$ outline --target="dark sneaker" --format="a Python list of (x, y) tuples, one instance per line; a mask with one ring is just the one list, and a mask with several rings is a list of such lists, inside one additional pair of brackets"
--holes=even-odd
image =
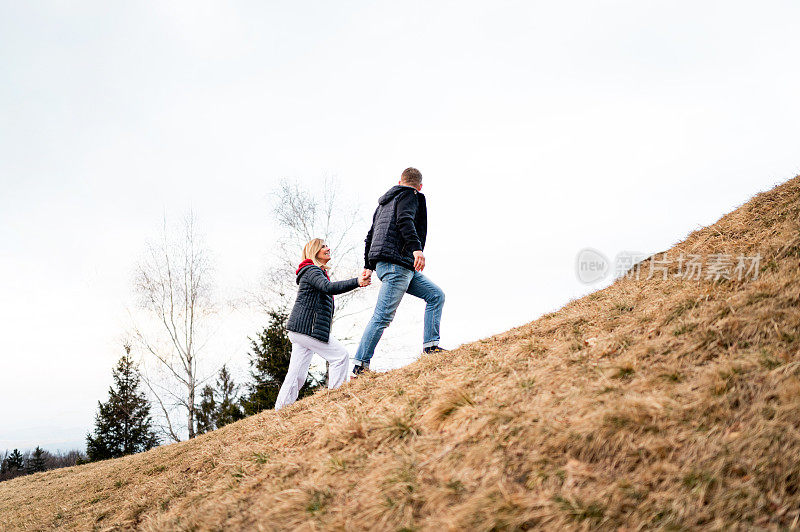
[(448, 351), (447, 349), (442, 348), (437, 345), (435, 346), (430, 346), (423, 349), (423, 353), (426, 354), (438, 353)]
[(356, 378), (360, 375), (361, 375), (369, 371), (369, 368), (362, 365), (355, 365), (352, 370), (351, 379)]

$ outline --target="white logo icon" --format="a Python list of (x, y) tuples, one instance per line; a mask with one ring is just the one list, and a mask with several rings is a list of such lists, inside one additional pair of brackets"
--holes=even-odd
[(602, 279), (608, 274), (610, 267), (609, 261), (605, 255), (595, 249), (589, 248), (584, 248), (576, 255), (576, 275), (581, 282), (586, 284), (593, 283)]

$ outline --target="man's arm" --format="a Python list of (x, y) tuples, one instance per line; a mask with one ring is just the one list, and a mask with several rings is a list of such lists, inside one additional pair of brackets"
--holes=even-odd
[(369, 259), (369, 253), (373, 236), (375, 219), (377, 215), (378, 210), (377, 207), (373, 217), (372, 224), (367, 234), (365, 241), (364, 264), (364, 270), (371, 270), (372, 266)]
[(414, 223), (417, 211), (418, 201), (415, 193), (404, 193), (397, 201), (397, 223), (398, 229), (408, 249), (413, 252), (422, 251), (422, 247)]

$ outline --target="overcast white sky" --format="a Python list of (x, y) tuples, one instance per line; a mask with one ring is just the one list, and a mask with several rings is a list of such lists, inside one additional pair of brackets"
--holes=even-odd
[[(800, 163), (800, 71), (795, 67), (800, 56), (800, 5), (795, 2), (538, 2), (27, 2), (0, 0), (0, 449), (42, 445), (51, 449), (83, 447), (99, 401), (105, 398), (132, 304), (131, 273), (148, 240), (157, 236), (163, 214), (177, 219), (191, 207), (215, 259), (219, 295), (231, 298), (256, 287), (275, 238), (267, 196), (281, 177), (298, 178), (314, 188), (327, 175), (336, 175), (369, 219), (377, 199), (410, 164), (423, 171), (429, 208), (428, 275), (447, 292), (442, 329), (444, 347), (453, 347), (527, 322), (603, 285), (579, 284), (573, 269), (576, 252), (591, 245), (612, 257), (620, 250), (662, 251), (762, 191), (797, 174)], [(247, 338), (267, 322), (263, 316), (238, 310), (219, 333), (218, 358), (226, 359), (240, 378), (246, 370)], [(376, 354), (375, 365), (386, 368), (414, 358), (420, 330), (404, 346)], [(420, 327), (422, 305), (408, 304), (397, 318)]]

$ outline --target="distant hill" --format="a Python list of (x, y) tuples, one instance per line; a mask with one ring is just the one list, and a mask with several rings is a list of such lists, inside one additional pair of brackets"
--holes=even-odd
[[(632, 275), (528, 324), (446, 353), (425, 357), (402, 369), (359, 379), (333, 392), (323, 391), (280, 412), (265, 412), (187, 442), (164, 446), (139, 455), (26, 476), (0, 484), (0, 528), (108, 530), (365, 529), (387, 530), (644, 529), (786, 529), (800, 525), (800, 176), (748, 201), (745, 205), (668, 250), (667, 280), (661, 271), (649, 279), (649, 262), (642, 263), (639, 279)], [(729, 274), (735, 271), (739, 256), (761, 256), (756, 269), (739, 279), (705, 279), (712, 262), (721, 270), (725, 256), (730, 255)], [(700, 255), (706, 267), (698, 281), (677, 275), (679, 256)]]

